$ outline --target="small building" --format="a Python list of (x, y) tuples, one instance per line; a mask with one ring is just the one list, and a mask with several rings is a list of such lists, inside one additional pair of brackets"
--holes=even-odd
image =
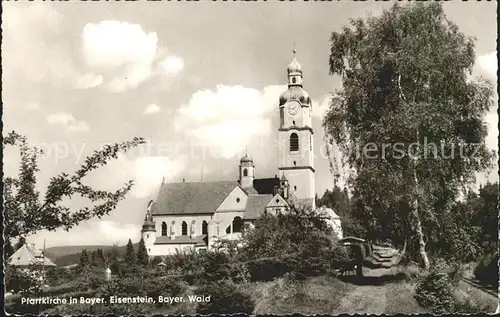
[(57, 266), (49, 258), (45, 257), (42, 251), (36, 248), (34, 244), (29, 245), (25, 244), (15, 252), (8, 260), (8, 264), (19, 268), (23, 268), (52, 267)]

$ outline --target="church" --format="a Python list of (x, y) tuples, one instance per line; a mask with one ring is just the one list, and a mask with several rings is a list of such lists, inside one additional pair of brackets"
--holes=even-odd
[[(269, 178), (255, 178), (256, 164), (248, 154), (241, 158), (239, 164), (239, 179), (234, 181), (196, 182), (162, 183), (156, 201), (150, 201), (142, 228), (141, 233), (150, 256), (164, 256), (188, 249), (208, 250), (220, 239), (238, 240), (246, 230), (251, 230), (255, 220), (265, 213), (286, 212), (290, 205), (301, 205), (315, 209), (315, 180), (313, 132), (312, 125), (312, 104), (309, 95), (303, 88), (303, 73), (302, 68), (295, 57), (287, 67), (288, 89), (279, 96), (278, 108), (280, 121), (278, 130), (279, 158), (276, 176)], [(339, 217), (330, 209), (322, 208), (330, 218), (329, 222), (339, 238), (343, 238)]]

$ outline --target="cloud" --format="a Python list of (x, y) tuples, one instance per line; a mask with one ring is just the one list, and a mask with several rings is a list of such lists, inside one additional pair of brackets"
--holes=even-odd
[(143, 114), (152, 114), (157, 113), (161, 111), (161, 109), (158, 105), (154, 104), (149, 104), (148, 107), (147, 105), (143, 111)]
[(218, 149), (222, 157), (229, 158), (238, 153), (256, 137), (268, 136), (271, 132), (273, 110), (277, 113), (277, 102), (280, 94), (285, 90), (287, 86), (268, 86), (261, 91), (240, 86), (230, 86), (218, 85), (215, 91), (209, 90), (196, 91), (191, 97), (189, 103), (179, 107), (175, 121), (175, 128), (178, 133), (185, 133), (202, 144)]
[(182, 59), (176, 56), (169, 56), (166, 58), (158, 64), (161, 73), (168, 76), (176, 75), (178, 73), (183, 69), (184, 65), (184, 63)]
[(328, 112), (332, 98), (329, 94), (322, 99), (324, 100), (320, 102), (312, 101), (313, 106), (313, 110), (311, 115), (318, 118), (322, 120), (326, 113)]
[(24, 7), (4, 5), (3, 20), (3, 43), (2, 48), (3, 68), (3, 76), (14, 82), (23, 81), (39, 83), (49, 83), (53, 85), (69, 85), (74, 88), (85, 89), (99, 86), (102, 81), (98, 75), (84, 72), (77, 66), (72, 58), (72, 48), (70, 42), (60, 40), (63, 36), (68, 37), (64, 34), (66, 27), (64, 18), (51, 5), (43, 4), (31, 4), (30, 6)]
[(495, 50), (494, 52), (490, 52), (490, 53), (479, 56), (477, 60), (479, 68), (489, 77), (495, 79), (497, 78), (497, 72), (498, 66), (497, 53)]
[(89, 130), (88, 124), (84, 121), (77, 121), (73, 115), (61, 112), (51, 114), (46, 117), (47, 122), (52, 125), (61, 125), (66, 127), (68, 131), (81, 132)]
[(133, 189), (132, 193), (135, 197), (140, 198), (151, 196), (151, 197), (155, 196), (157, 190), (163, 179), (167, 182), (175, 181), (175, 177), (184, 169), (184, 164), (181, 162), (175, 162), (166, 157), (156, 156), (144, 157), (139, 158), (133, 162), (133, 170), (135, 178), (135, 186)]
[(174, 76), (182, 70), (183, 62), (180, 57), (168, 56), (162, 60), (158, 48), (158, 35), (154, 32), (146, 33), (141, 25), (120, 21), (108, 20), (96, 24), (90, 23), (85, 25), (82, 34), (82, 46), (83, 54), (88, 65), (109, 73), (110, 77), (108, 89), (113, 92), (120, 92), (137, 87), (145, 81), (157, 75)]
[(97, 87), (103, 83), (103, 76), (101, 75), (96, 75), (92, 73), (88, 73), (84, 75), (77, 79), (75, 83), (75, 87), (79, 89), (85, 89)]
[(120, 155), (117, 160), (109, 162), (105, 168), (97, 170), (88, 176), (88, 183), (100, 189), (113, 191), (121, 187), (123, 183), (129, 180), (134, 180), (134, 185), (130, 194), (135, 198), (155, 197), (163, 179), (167, 182), (177, 181), (179, 174), (183, 172), (185, 167), (185, 162), (180, 161), (176, 161), (166, 156), (157, 155), (148, 151), (157, 149), (153, 147), (143, 146), (138, 149), (139, 154), (138, 157), (131, 157), (124, 155)]

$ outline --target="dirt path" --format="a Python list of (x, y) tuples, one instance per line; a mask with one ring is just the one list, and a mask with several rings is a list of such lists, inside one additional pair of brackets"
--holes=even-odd
[[(379, 285), (371, 285), (355, 285), (355, 289), (342, 298), (338, 309), (338, 313), (353, 314), (381, 314), (385, 312), (387, 304), (387, 299), (386, 294), (387, 288)], [(375, 269), (364, 272), (364, 276), (367, 277), (376, 278), (387, 274), (389, 270), (387, 269)]]

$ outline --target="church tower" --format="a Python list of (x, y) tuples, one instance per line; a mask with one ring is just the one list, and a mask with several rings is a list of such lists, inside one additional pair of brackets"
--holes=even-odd
[(253, 182), (255, 178), (255, 166), (252, 158), (249, 157), (247, 153), (245, 156), (241, 158), (239, 168), (239, 182), (242, 188), (249, 188), (253, 187)]
[(279, 149), (279, 157), (278, 168), (280, 172), (288, 181), (290, 199), (307, 206), (315, 208), (315, 190), (313, 142), (313, 134), (311, 114), (312, 110), (312, 105), (310, 97), (303, 88), (303, 77), (302, 68), (294, 56), (292, 61), (287, 68), (288, 84), (288, 88), (285, 92), (281, 94), (279, 101), (280, 123), (278, 131)]
[(141, 236), (143, 239), (145, 243), (146, 248), (148, 249), (148, 254), (151, 250), (151, 248), (154, 244), (156, 239), (156, 232), (154, 220), (152, 218), (151, 212), (151, 208), (153, 203), (152, 199), (148, 204), (147, 208), (147, 212), (144, 221), (141, 232)]

